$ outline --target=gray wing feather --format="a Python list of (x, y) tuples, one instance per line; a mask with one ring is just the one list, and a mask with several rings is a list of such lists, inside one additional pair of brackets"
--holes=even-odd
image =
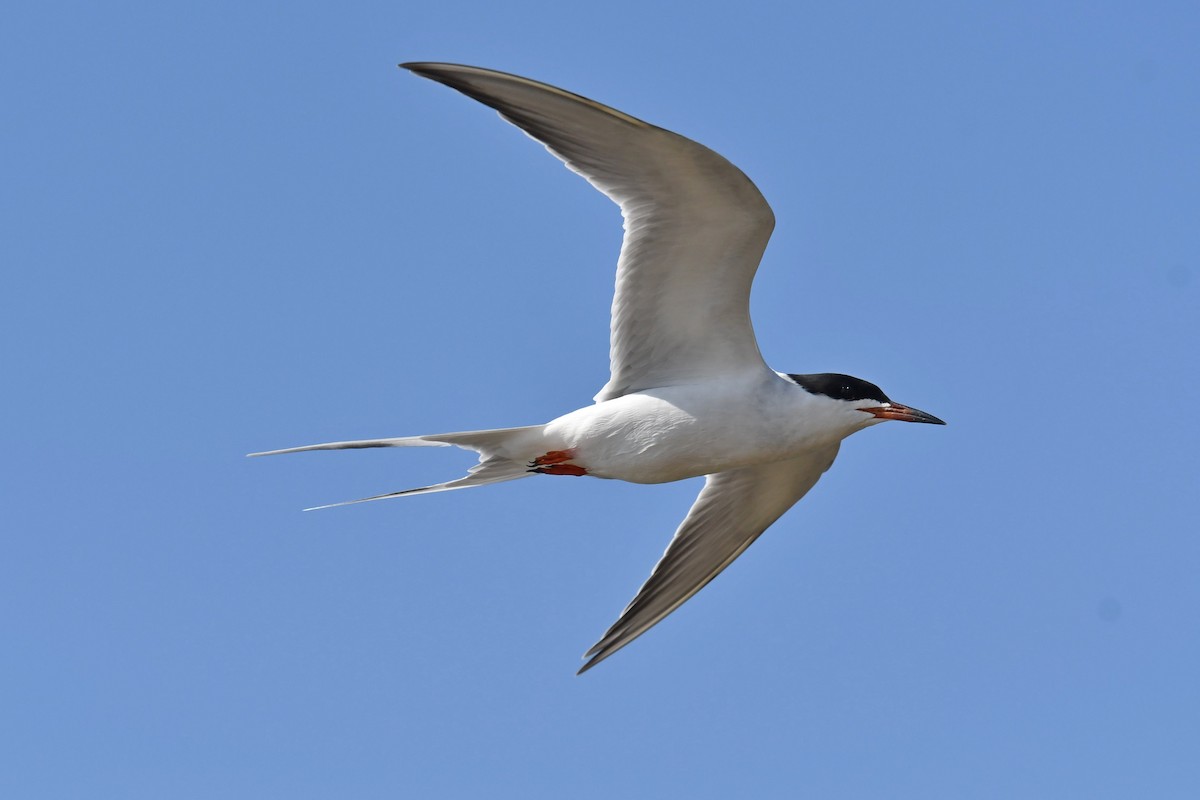
[(497, 110), (620, 206), (625, 220), (625, 236), (619, 260), (611, 322), (610, 381), (595, 398), (598, 402), (643, 389), (683, 384), (752, 369), (765, 370), (749, 317), (750, 285), (774, 225), (773, 213), (756, 187), (741, 171), (717, 153), (693, 141), (586, 98), (535, 81), (490, 70), (450, 64), (412, 63), (401, 65), (419, 75), (443, 83)]
[(826, 450), (801, 459), (758, 465), (710, 475), (703, 489), (649, 578), (610, 629), (584, 656), (589, 659), (579, 671), (584, 672), (615, 653), (663, 619), (706, 585), (731, 563), (773, 523), (812, 488), (836, 457), (838, 444)]

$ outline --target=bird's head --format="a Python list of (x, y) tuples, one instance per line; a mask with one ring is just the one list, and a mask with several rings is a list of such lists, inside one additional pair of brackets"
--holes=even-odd
[(813, 395), (828, 399), (837, 404), (830, 409), (847, 420), (847, 425), (855, 430), (888, 420), (946, 425), (946, 423), (930, 414), (893, 401), (875, 384), (847, 375), (835, 373), (815, 374), (789, 374), (787, 377)]

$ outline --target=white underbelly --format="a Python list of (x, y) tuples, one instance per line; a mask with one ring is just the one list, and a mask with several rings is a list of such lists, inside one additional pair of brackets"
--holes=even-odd
[(787, 409), (776, 409), (751, 397), (714, 393), (699, 396), (682, 388), (678, 390), (656, 390), (651, 394), (631, 394), (572, 412), (549, 423), (543, 434), (556, 445), (575, 451), (571, 462), (585, 468), (589, 475), (638, 483), (661, 483), (795, 457), (815, 444), (791, 433), (780, 418)]

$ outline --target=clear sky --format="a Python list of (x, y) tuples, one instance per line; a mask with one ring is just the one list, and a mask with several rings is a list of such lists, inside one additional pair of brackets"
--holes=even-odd
[[(18, 798), (730, 798), (1190, 798), (1200, 796), (1200, 66), (1200, 13), (1194, 3), (695, 3), (603, 2), (86, 3), (69, 0), (9, 8), (0, 29), (0, 267), (0, 363), (3, 367), (0, 598), (0, 796)], [(719, 579), (648, 635), (582, 678), (578, 660), (642, 583), (700, 485), (638, 486), (562, 477), (302, 514), (300, 508), (449, 479), (474, 462), (459, 450), (317, 453), (248, 461), (244, 452), (323, 441), (541, 423), (587, 402), (607, 378), (607, 314), (620, 231), (618, 209), (483, 106), (394, 67), (404, 60), (446, 60), (503, 69), (564, 86), (706, 143), (745, 169), (774, 207), (778, 220), (752, 303), (763, 355), (780, 371), (848, 371), (949, 422), (947, 427), (888, 424), (851, 437), (826, 479)]]

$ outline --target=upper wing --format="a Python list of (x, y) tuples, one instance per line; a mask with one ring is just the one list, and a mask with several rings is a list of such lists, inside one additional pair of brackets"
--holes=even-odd
[(749, 315), (749, 294), (753, 277), (775, 222), (770, 208), (753, 183), (726, 159), (698, 143), (572, 93), (520, 77), (479, 68), (447, 64), (411, 63), (401, 65), (417, 74), (441, 82), (493, 108), (532, 137), (621, 207), (626, 229), (618, 266), (611, 325), (610, 380), (596, 397), (597, 402), (642, 389), (689, 383), (746, 369), (766, 368), (757, 347)]
[(610, 629), (584, 656), (589, 659), (578, 672), (583, 673), (631, 642), (669, 614), (702, 588), (731, 563), (776, 520), (810, 490), (833, 462), (840, 446), (835, 444), (826, 451), (799, 459), (758, 465), (709, 475), (703, 489), (649, 578)]

